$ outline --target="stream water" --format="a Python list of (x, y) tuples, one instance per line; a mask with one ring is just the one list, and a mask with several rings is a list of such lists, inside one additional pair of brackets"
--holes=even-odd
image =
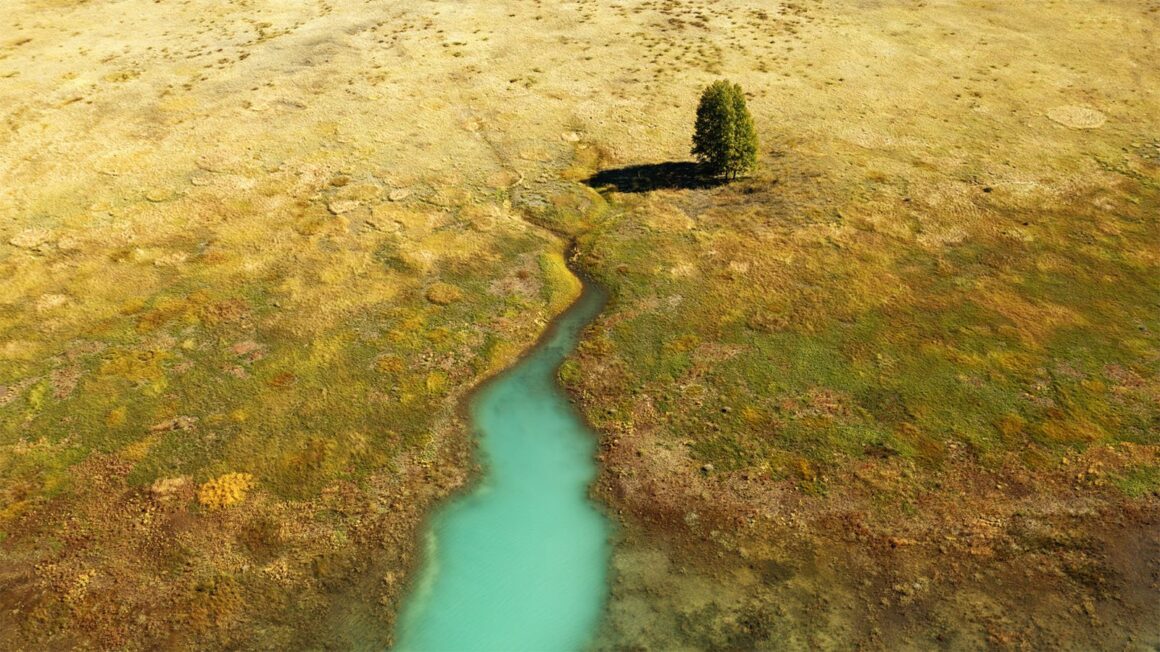
[(601, 289), (589, 286), (531, 353), (476, 394), (470, 405), (471, 423), (479, 434), (484, 476), (470, 493), (452, 502), (434, 517), (428, 537), (424, 569), (400, 616), (396, 650), (411, 652), (525, 651), (544, 652), (579, 650), (591, 641), (606, 601), (609, 524), (586, 495), (596, 471), (594, 452), (596, 440), (557, 384), (556, 373), (564, 358), (576, 347), (581, 330), (600, 312), (606, 297)]

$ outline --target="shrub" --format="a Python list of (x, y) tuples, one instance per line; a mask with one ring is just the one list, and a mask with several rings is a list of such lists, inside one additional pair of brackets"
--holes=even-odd
[(253, 487), (253, 478), (250, 474), (240, 473), (228, 473), (203, 483), (198, 490), (198, 501), (203, 507), (212, 510), (234, 505), (240, 503), (245, 500), (247, 492)]

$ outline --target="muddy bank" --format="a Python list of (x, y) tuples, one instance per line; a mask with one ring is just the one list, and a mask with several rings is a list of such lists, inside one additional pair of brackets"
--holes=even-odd
[[(980, 484), (1011, 487), (1012, 478), (977, 468), (950, 474), (938, 495), (927, 495), (918, 514), (884, 514), (872, 495), (853, 486), (835, 490), (825, 497), (809, 496), (792, 487), (774, 488), (756, 478), (729, 480), (766, 493), (767, 499), (743, 504), (727, 500), (736, 490), (714, 480), (693, 483), (695, 487), (632, 487), (624, 478), (647, 476), (649, 460), (614, 453), (632, 445), (622, 434), (616, 444), (606, 437), (598, 495), (620, 513), (623, 536), (614, 549), (612, 598), (597, 647), (602, 650), (851, 649), (1151, 649), (1160, 642), (1160, 583), (1160, 497), (1131, 500), (1063, 475), (1040, 480), (1036, 491), (975, 492)], [(1079, 462), (1092, 463), (1099, 452)]]

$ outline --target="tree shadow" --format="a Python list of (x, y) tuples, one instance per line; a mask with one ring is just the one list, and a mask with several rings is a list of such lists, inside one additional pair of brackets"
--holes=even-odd
[(664, 189), (692, 189), (716, 187), (725, 183), (724, 179), (705, 174), (698, 163), (687, 161), (672, 161), (663, 163), (635, 165), (601, 171), (583, 181), (596, 190), (609, 189), (624, 193), (641, 193)]

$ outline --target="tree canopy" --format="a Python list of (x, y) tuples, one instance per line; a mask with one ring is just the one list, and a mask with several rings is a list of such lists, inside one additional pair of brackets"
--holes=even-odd
[(747, 107), (743, 91), (739, 85), (725, 80), (720, 80), (711, 84), (702, 92), (696, 116), (692, 153), (710, 174), (733, 178), (752, 169), (756, 165), (757, 139), (754, 123)]

